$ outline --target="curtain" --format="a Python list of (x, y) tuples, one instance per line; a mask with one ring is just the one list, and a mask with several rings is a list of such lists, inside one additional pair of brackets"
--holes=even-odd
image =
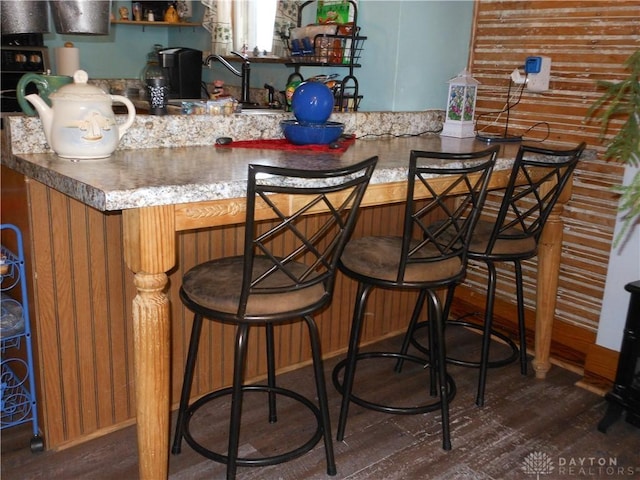
[(211, 34), (211, 49), (212, 53), (223, 55), (229, 55), (233, 49), (232, 6), (232, 0), (202, 0), (202, 3), (205, 7), (202, 23), (204, 28), (208, 30)]
[[(216, 54), (227, 55), (234, 49), (234, 45), (242, 46), (246, 39), (242, 38), (243, 32), (242, 28), (234, 28), (235, 25), (245, 23), (241, 20), (247, 17), (240, 8), (234, 8), (234, 3), (238, 7), (245, 3), (238, 0), (200, 0), (205, 7), (203, 18), (203, 27), (211, 33), (211, 51)], [(279, 0), (277, 6), (273, 39), (272, 54), (279, 56), (285, 56), (286, 54), (280, 33), (288, 33), (288, 29), (297, 25), (298, 6), (301, 0)]]
[(272, 54), (281, 57), (285, 57), (289, 55), (285, 47), (281, 34), (289, 35), (289, 28), (297, 27), (298, 19), (298, 9), (301, 2), (300, 0), (294, 0), (290, 1), (284, 0), (279, 0), (277, 5), (274, 28)]

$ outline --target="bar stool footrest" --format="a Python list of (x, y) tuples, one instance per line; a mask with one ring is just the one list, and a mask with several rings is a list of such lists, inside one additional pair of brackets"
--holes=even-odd
[[(384, 413), (410, 415), (421, 414), (435, 411), (441, 408), (441, 401), (437, 400), (433, 402), (413, 407), (395, 407), (369, 401), (357, 396), (352, 393), (349, 398), (351, 402), (368, 409)], [(365, 352), (359, 353), (356, 357), (356, 362), (363, 359), (380, 358), (392, 358), (405, 360), (424, 365), (428, 362), (424, 358), (392, 352)], [(345, 358), (335, 366), (332, 375), (333, 384), (339, 393), (343, 395), (343, 386), (339, 378), (340, 371), (344, 369), (348, 360)], [(447, 373), (447, 397), (450, 402), (456, 396), (456, 386), (452, 377)]]
[[(249, 458), (238, 457), (235, 465), (249, 467), (267, 466), (286, 462), (299, 457), (313, 449), (318, 442), (323, 438), (324, 432), (322, 427), (320, 409), (307, 398), (291, 390), (278, 387), (270, 387), (266, 385), (243, 385), (242, 392), (270, 392), (287, 397), (303, 405), (312, 412), (316, 419), (317, 427), (311, 438), (302, 445), (287, 452), (269, 457)], [(208, 449), (195, 440), (191, 435), (189, 428), (190, 422), (197, 410), (207, 404), (224, 396), (232, 394), (232, 387), (222, 389), (212, 392), (202, 397), (189, 406), (186, 411), (183, 429), (183, 437), (194, 450), (205, 457), (223, 464), (228, 464), (228, 456)]]
[[(515, 342), (507, 336), (491, 328), (491, 335), (500, 339), (508, 346), (511, 351), (510, 355), (500, 359), (494, 360), (490, 360), (487, 365), (488, 368), (498, 368), (517, 361), (519, 357), (519, 349)], [(480, 368), (480, 361), (467, 360), (446, 356), (447, 363), (454, 365), (472, 368)], [(475, 323), (461, 320), (447, 320), (445, 324), (445, 328), (451, 326), (460, 326), (483, 332), (483, 327)], [(417, 349), (429, 357), (430, 351), (425, 347), (412, 336), (411, 344)], [(417, 323), (415, 329), (423, 328), (428, 326), (428, 321)]]

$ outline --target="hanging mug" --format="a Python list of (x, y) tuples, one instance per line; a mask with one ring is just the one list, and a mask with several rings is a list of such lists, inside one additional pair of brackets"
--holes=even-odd
[(52, 75), (47, 75), (32, 73), (27, 73), (20, 78), (16, 87), (17, 95), (17, 99), (20, 106), (24, 113), (30, 116), (35, 116), (36, 112), (25, 98), (30, 92), (26, 92), (27, 86), (33, 83), (37, 88), (39, 96), (51, 107), (49, 95), (57, 91), (60, 87), (73, 82), (72, 76)]

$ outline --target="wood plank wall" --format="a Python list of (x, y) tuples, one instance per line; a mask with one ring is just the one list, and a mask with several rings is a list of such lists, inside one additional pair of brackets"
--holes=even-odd
[[(516, 1), (480, 0), (475, 3), (474, 22), (469, 67), (473, 76), (480, 82), (477, 101), (478, 131), (503, 133), (506, 113), (498, 114), (506, 105), (511, 72), (517, 67), (522, 67), (527, 56), (535, 55), (551, 57), (551, 75), (549, 91), (535, 94), (524, 89), (518, 103), (510, 111), (509, 134), (523, 136), (525, 140), (538, 141), (544, 140), (569, 146), (585, 140), (590, 148), (598, 151), (598, 159), (581, 163), (575, 174), (572, 199), (565, 208), (565, 226), (556, 320), (589, 331), (595, 342), (617, 207), (617, 198), (609, 189), (621, 181), (623, 169), (619, 164), (602, 161), (603, 146), (599, 138), (599, 125), (585, 120), (586, 110), (601, 93), (596, 88), (596, 80), (614, 80), (624, 77), (623, 62), (640, 47), (640, 1)], [(530, 262), (524, 266), (527, 307), (534, 309), (536, 262)], [(514, 298), (513, 272), (507, 267), (500, 274), (499, 297)], [(483, 290), (487, 279), (481, 266), (472, 266), (467, 284), (473, 290)], [(520, 91), (516, 84), (511, 90), (510, 105), (517, 102)]]

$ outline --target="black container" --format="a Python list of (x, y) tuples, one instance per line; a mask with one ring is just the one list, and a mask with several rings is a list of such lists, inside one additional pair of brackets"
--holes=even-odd
[(168, 89), (166, 85), (166, 78), (148, 78), (146, 81), (147, 92), (150, 108), (150, 114), (155, 115), (167, 115), (167, 110), (168, 97), (167, 93)]
[(158, 51), (161, 66), (166, 72), (166, 77), (169, 82), (169, 97), (172, 99), (201, 99), (202, 59), (202, 52), (194, 49), (177, 47), (179, 48), (169, 48)]

